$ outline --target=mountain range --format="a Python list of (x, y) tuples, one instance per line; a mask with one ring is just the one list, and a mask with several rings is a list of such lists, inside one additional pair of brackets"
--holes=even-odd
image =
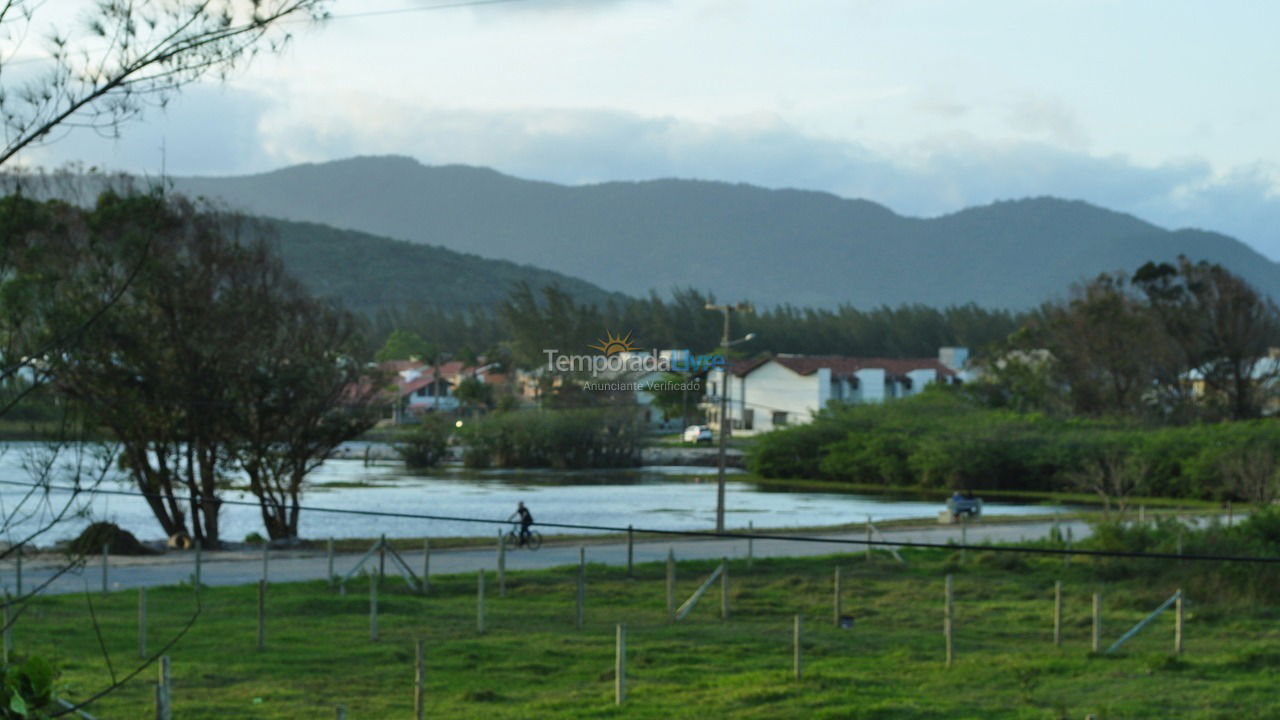
[[(686, 286), (708, 291), (724, 300), (747, 300), (764, 305), (831, 306), (848, 303), (862, 308), (909, 303), (941, 306), (973, 302), (986, 307), (1023, 309), (1066, 293), (1071, 284), (1107, 271), (1133, 270), (1148, 260), (1171, 260), (1180, 255), (1221, 263), (1273, 297), (1280, 298), (1280, 267), (1234, 238), (1201, 230), (1166, 230), (1132, 216), (1076, 201), (1045, 197), (998, 202), (934, 218), (905, 217), (875, 203), (819, 192), (691, 180), (662, 180), (570, 186), (514, 178), (489, 169), (461, 166), (426, 166), (406, 157), (381, 156), (299, 165), (251, 176), (177, 178), (173, 185), (180, 191), (219, 199), (250, 213), (295, 222), (320, 223), (357, 233), (338, 233), (315, 226), (284, 226), (313, 238), (313, 246), (286, 261), (336, 265), (348, 285), (378, 285), (390, 271), (410, 272), (417, 265), (449, 266), (443, 249), (506, 262), (492, 267), (472, 257), (467, 273), (443, 271), (428, 283), (446, 283), (462, 297), (505, 285), (520, 265), (553, 271), (537, 281), (575, 284), (574, 295), (584, 299), (606, 297), (606, 290), (634, 295)], [(386, 241), (376, 235), (429, 247), (398, 245), (399, 259), (360, 251)], [(383, 302), (373, 295), (360, 304)]]

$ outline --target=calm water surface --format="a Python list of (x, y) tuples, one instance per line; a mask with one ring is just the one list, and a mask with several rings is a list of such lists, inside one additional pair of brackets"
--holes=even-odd
[[(512, 513), (518, 501), (524, 501), (538, 522), (677, 530), (705, 530), (714, 527), (716, 493), (715, 468), (673, 467), (618, 471), (500, 471), (476, 472), (448, 469), (413, 475), (391, 462), (367, 467), (358, 459), (332, 459), (314, 472), (302, 503), (311, 509), (301, 515), (300, 532), (304, 537), (437, 536), (483, 536), (496, 532), (492, 523), (361, 516), (320, 512), (319, 508), (405, 513), (501, 521)], [(931, 518), (942, 508), (942, 501), (847, 493), (766, 490), (736, 471), (729, 476), (726, 492), (726, 525), (730, 528), (777, 528), (830, 525), (874, 519)], [(67, 521), (38, 540), (42, 544), (74, 536), (93, 519), (110, 519), (146, 541), (163, 536), (143, 499), (135, 497), (99, 495), (78, 502), (84, 514)], [(26, 489), (0, 483), (0, 504), (5, 516), (30, 515), (30, 520), (8, 532), (10, 540), (63, 504), (70, 495), (61, 491), (21, 502)], [(225, 506), (221, 520), (225, 540), (236, 541), (263, 529), (256, 507)], [(11, 444), (0, 457), (0, 480), (30, 482), (31, 446)], [(1052, 512), (1057, 506), (987, 502), (986, 513), (1012, 515)], [(253, 501), (251, 494), (232, 490), (224, 499)], [(133, 489), (117, 479), (102, 486), (113, 491)]]

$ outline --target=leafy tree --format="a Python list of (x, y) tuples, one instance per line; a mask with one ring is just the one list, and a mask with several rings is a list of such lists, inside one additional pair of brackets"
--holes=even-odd
[(416, 333), (404, 330), (396, 329), (391, 332), (383, 346), (375, 355), (375, 359), (379, 362), (416, 359), (423, 360), (433, 355), (434, 347)]
[(1244, 280), (1219, 265), (1202, 261), (1194, 263), (1181, 256), (1176, 267), (1168, 264), (1145, 264), (1135, 275), (1135, 280), (1146, 292), (1152, 307), (1162, 320), (1171, 345), (1179, 351), (1179, 368), (1198, 371), (1206, 386), (1206, 399), (1219, 407), (1222, 415), (1236, 419), (1260, 416), (1271, 387), (1280, 375), (1280, 367), (1275, 363), (1263, 363), (1272, 347), (1280, 343), (1280, 311), (1272, 300), (1261, 295)]
[(379, 387), (350, 355), (358, 345), (354, 320), (349, 314), (307, 297), (277, 264), (266, 270), (270, 282), (256, 283), (257, 297), (244, 298), (244, 306), (254, 319), (240, 348), (245, 353), (237, 377), (231, 378), (232, 433), (236, 463), (248, 476), (250, 489), (259, 501), (265, 529), (272, 540), (297, 539), (301, 493), (306, 477), (341, 443), (361, 434), (376, 422), (375, 401)]
[[(59, 391), (79, 402), (122, 443), (122, 464), (136, 481), (163, 530), (170, 535), (185, 534), (215, 548), (219, 541), (220, 490), (228, 473), (243, 468), (263, 506), (263, 519), (272, 537), (296, 536), (299, 489), (303, 478), (334, 445), (364, 429), (369, 421), (361, 412), (348, 413), (349, 387), (372, 389), (342, 352), (354, 344), (351, 321), (341, 313), (312, 301), (287, 277), (255, 228), (237, 216), (213, 212), (188, 201), (155, 195), (122, 197), (108, 192), (86, 216), (93, 246), (111, 255), (115, 268), (139, 267), (117, 305), (86, 330), (81, 345), (51, 360)], [(90, 278), (67, 303), (91, 302), (98, 284)]]
[(454, 391), (455, 396), (462, 407), (468, 414), (488, 409), (492, 407), (494, 403), (493, 387), (476, 377), (467, 377), (460, 381)]
[(1023, 341), (1047, 350), (1053, 359), (1052, 367), (1066, 389), (1075, 412), (1093, 415), (1113, 413), (1140, 414), (1147, 399), (1144, 394), (1154, 383), (1155, 373), (1149, 358), (1152, 351), (1162, 345), (1163, 329), (1140, 297), (1130, 289), (1127, 276), (1121, 274), (1102, 274), (1090, 283), (1076, 287), (1067, 303), (1050, 303), (1043, 306), (1030, 323), (1032, 331)]
[(705, 393), (705, 385), (700, 378), (677, 373), (668, 373), (660, 380), (644, 388), (652, 398), (652, 404), (662, 412), (665, 418), (683, 418), (700, 403)]

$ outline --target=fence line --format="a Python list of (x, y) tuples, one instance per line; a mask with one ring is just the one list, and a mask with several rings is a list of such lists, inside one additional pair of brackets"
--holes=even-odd
[[(1068, 559), (1072, 556), (1113, 557), (1119, 558), (1280, 564), (1280, 557), (1213, 555), (1185, 555), (1180, 552), (1168, 553), (1091, 550), (1081, 550), (1070, 547), (1070, 527), (1067, 527), (1067, 547), (1061, 548), (1008, 545), (979, 545), (844, 538), (730, 531), (724, 532), (651, 528), (631, 528), (636, 532), (658, 535), (711, 539), (765, 540), (846, 545), (871, 548), (880, 547), (986, 551), (1061, 556)], [(411, 513), (300, 506), (299, 511), (394, 518), (506, 525), (506, 520)], [(545, 522), (538, 522), (538, 527), (605, 532), (620, 534), (627, 532), (627, 527)], [(76, 489), (68, 486), (49, 486), (1, 479), (0, 484), (70, 492)], [(161, 497), (156, 493), (101, 489), (95, 489), (96, 494), (138, 497)], [(259, 507), (258, 502), (219, 500), (221, 505)]]

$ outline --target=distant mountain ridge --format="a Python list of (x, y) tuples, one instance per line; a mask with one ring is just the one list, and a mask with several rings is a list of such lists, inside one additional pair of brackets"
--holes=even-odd
[(580, 303), (598, 305), (623, 297), (576, 278), (508, 261), (488, 259), (433, 246), (400, 241), (314, 223), (267, 219), (275, 248), (290, 274), (317, 296), (339, 300), (351, 310), (372, 315), (382, 309), (397, 309), (418, 305), (454, 311), (475, 307), (492, 307), (505, 300), (519, 283), (539, 288), (554, 284)]
[(222, 199), (253, 214), (320, 223), (535, 266), (578, 278), (605, 289), (635, 295), (682, 285), (709, 291), (723, 299), (803, 306), (923, 304), (937, 306), (975, 302), (983, 306), (1022, 309), (1065, 294), (1071, 284), (1105, 271), (1132, 270), (1148, 260), (1171, 260), (1180, 254), (1220, 263), (1280, 299), (1280, 267), (1239, 241), (1221, 234), (1196, 230), (1169, 231), (1128, 215), (1081, 202), (1045, 197), (994, 203), (935, 218), (907, 218), (875, 203), (811, 191), (766, 189), (749, 185), (689, 180), (663, 180), (572, 186), (514, 178), (489, 169), (453, 165), (430, 167), (404, 157), (360, 157), (240, 177), (175, 179), (177, 190)]

